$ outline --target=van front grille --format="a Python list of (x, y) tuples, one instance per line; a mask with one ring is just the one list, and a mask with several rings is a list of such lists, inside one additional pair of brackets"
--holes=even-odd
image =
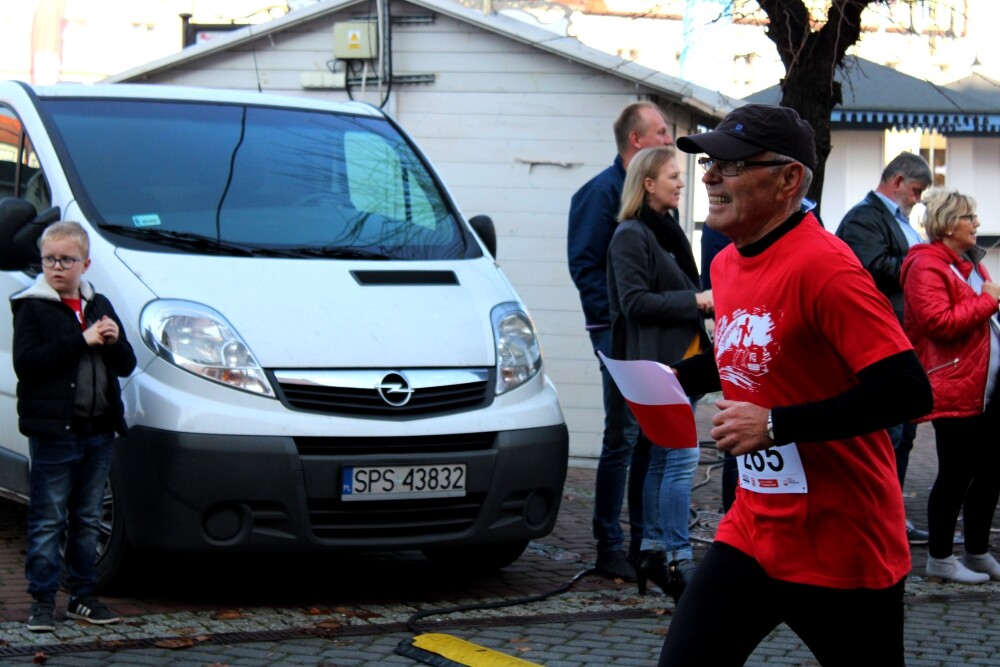
[(273, 371), (273, 376), (283, 403), (292, 409), (343, 415), (406, 418), (485, 407), (491, 400), (492, 372), (484, 369), (420, 369), (407, 371), (381, 370)]

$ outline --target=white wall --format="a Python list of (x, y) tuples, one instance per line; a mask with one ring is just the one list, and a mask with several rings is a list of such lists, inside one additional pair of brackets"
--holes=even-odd
[(826, 162), (821, 214), (825, 227), (832, 232), (836, 231), (844, 215), (870, 191), (877, 187), (885, 162), (884, 133), (880, 131), (834, 131), (831, 138), (833, 146)]
[[(1000, 138), (992, 137), (949, 137), (947, 147), (947, 183), (949, 187), (970, 195), (976, 200), (981, 226), (978, 231), (980, 235), (1000, 236), (1000, 152)], [(1000, 279), (1000, 247), (991, 250), (984, 263), (994, 280)]]
[(981, 224), (979, 233), (985, 235), (1000, 235), (1000, 138), (992, 137), (950, 137), (947, 146), (947, 183), (949, 187), (970, 195), (976, 200)]

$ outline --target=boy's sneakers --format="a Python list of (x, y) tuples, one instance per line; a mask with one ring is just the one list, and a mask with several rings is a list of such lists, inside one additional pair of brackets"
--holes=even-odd
[(55, 628), (53, 615), (54, 611), (54, 604), (50, 602), (42, 602), (36, 601), (32, 603), (29, 616), (27, 623), (27, 630), (34, 632), (52, 632)]
[(90, 623), (100, 625), (119, 623), (121, 618), (94, 596), (90, 596), (78, 599), (70, 599), (67, 606), (66, 617), (73, 619), (82, 620)]

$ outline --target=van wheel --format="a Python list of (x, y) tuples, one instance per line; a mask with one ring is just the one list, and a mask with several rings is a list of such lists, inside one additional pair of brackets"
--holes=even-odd
[(134, 555), (127, 541), (123, 512), (116, 506), (112, 482), (110, 478), (106, 484), (103, 504), (96, 566), (98, 590), (104, 590), (124, 581), (128, 563), (134, 560)]
[[(105, 487), (98, 539), (96, 567), (96, 588), (98, 592), (103, 592), (115, 585), (124, 583), (126, 578), (126, 564), (135, 560), (126, 541), (124, 520), (120, 511), (116, 510), (112, 484), (110, 478)], [(65, 560), (65, 534), (59, 550)], [(63, 589), (68, 590), (64, 571), (61, 582)]]
[(522, 541), (466, 546), (427, 548), (422, 550), (424, 556), (435, 565), (441, 568), (456, 569), (461, 572), (482, 573), (489, 573), (507, 566), (513, 563), (520, 557), (527, 547), (528, 541)]

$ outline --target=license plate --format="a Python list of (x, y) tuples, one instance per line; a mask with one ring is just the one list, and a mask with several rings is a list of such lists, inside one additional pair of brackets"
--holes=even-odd
[(420, 498), (457, 497), (466, 496), (466, 463), (441, 465), (346, 467), (342, 469), (342, 501)]

